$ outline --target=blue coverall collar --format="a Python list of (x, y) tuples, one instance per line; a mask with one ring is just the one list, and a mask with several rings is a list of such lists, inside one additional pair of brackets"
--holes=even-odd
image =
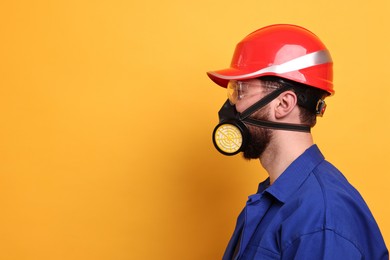
[(325, 159), (319, 149), (317, 145), (313, 145), (307, 150), (288, 166), (288, 167), (276, 180), (270, 187), (269, 184), (269, 178), (265, 181), (259, 184), (259, 188), (258, 193), (266, 192), (273, 196), (279, 201), (283, 203), (299, 188), (315, 167)]

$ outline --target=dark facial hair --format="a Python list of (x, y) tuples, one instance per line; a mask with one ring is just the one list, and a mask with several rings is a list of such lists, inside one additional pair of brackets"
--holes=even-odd
[[(269, 144), (271, 140), (272, 135), (272, 131), (270, 129), (264, 128), (257, 126), (247, 125), (248, 128), (250, 133), (250, 138), (248, 144), (243, 152), (243, 157), (248, 160), (253, 159), (259, 159)], [(253, 117), (260, 120), (268, 120), (269, 117), (267, 113), (258, 113), (261, 111), (258, 111)]]

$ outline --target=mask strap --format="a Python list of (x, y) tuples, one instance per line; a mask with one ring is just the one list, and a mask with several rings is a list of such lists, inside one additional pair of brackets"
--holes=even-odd
[(261, 126), (261, 127), (274, 129), (283, 130), (295, 131), (304, 132), (310, 132), (311, 130), (310, 126), (294, 124), (284, 123), (279, 123), (268, 121), (259, 120), (251, 118), (247, 118), (243, 120), (243, 122), (256, 126)]
[(277, 89), (264, 97), (252, 105), (240, 114), (240, 119), (243, 120), (245, 119), (255, 112), (269, 103), (277, 97), (282, 93), (292, 88), (288, 86), (284, 86), (282, 87)]
[(295, 131), (306, 132), (310, 132), (311, 128), (310, 126), (294, 124), (284, 123), (278, 123), (269, 121), (265, 121), (251, 118), (248, 117), (252, 114), (269, 103), (277, 97), (282, 93), (286, 91), (291, 89), (291, 86), (286, 85), (272, 92), (248, 108), (240, 114), (240, 120), (249, 124), (262, 127), (283, 130)]

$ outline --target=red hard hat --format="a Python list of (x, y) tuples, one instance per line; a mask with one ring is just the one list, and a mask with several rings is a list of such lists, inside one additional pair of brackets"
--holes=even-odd
[(237, 44), (233, 57), (230, 68), (222, 70), (207, 72), (208, 76), (217, 84), (225, 88), (230, 80), (242, 80), (256, 78), (264, 76), (276, 76), (304, 84), (327, 91), (330, 95), (334, 93), (332, 80), (333, 76), (332, 66), (333, 64), (331, 57), (325, 46), (316, 35), (304, 28), (298, 26), (285, 24), (272, 25), (259, 29), (245, 37), (242, 41)]

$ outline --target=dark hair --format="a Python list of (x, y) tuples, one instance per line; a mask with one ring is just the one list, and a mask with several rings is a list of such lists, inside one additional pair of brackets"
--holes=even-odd
[(283, 86), (288, 85), (292, 91), (296, 94), (297, 98), (297, 103), (300, 110), (300, 117), (301, 123), (312, 127), (316, 124), (317, 110), (317, 105), (319, 100), (323, 100), (327, 96), (329, 96), (329, 93), (323, 90), (307, 85), (293, 81), (274, 76), (268, 76), (259, 78), (264, 84), (265, 89), (274, 90)]

